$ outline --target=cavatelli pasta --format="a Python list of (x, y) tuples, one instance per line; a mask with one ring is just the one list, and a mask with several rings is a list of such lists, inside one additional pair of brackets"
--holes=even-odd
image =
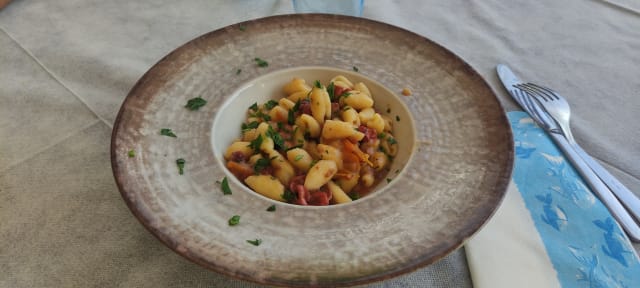
[(347, 203), (368, 193), (386, 174), (398, 148), (397, 142), (393, 134), (393, 120), (374, 108), (374, 96), (364, 82), (354, 83), (342, 75), (337, 75), (324, 85), (317, 80), (310, 86), (304, 79), (295, 78), (284, 85), (282, 97), (262, 104), (252, 104), (247, 111), (247, 119), (242, 125), (242, 137), (230, 144), (223, 156), (227, 162), (227, 168), (249, 187), (256, 192), (274, 200), (303, 205), (323, 205)]

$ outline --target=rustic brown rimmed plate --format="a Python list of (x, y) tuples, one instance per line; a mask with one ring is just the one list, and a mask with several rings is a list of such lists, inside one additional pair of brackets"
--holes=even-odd
[[(419, 35), (384, 23), (344, 16), (307, 14), (274, 16), (232, 25), (196, 38), (169, 54), (150, 69), (131, 90), (120, 111), (113, 130), (111, 151), (113, 171), (122, 196), (135, 216), (166, 245), (189, 260), (226, 275), (260, 283), (291, 286), (342, 286), (366, 283), (396, 276), (435, 262), (460, 246), (485, 223), (499, 206), (509, 181), (513, 162), (513, 147), (510, 127), (502, 107), (485, 81), (467, 64), (448, 50)], [(218, 182), (225, 177), (230, 177), (213, 148), (217, 131), (211, 128), (226, 120), (216, 116), (238, 89), (262, 75), (299, 66), (321, 66), (355, 70), (398, 94), (404, 87), (412, 89), (413, 96), (401, 97), (415, 120), (415, 142), (409, 159), (383, 190), (346, 205), (310, 208), (277, 203), (275, 212), (265, 210), (276, 202), (254, 194), (235, 181), (229, 181), (233, 195), (223, 195)], [(209, 102), (196, 112), (184, 108), (188, 98), (203, 97)], [(186, 159), (184, 175), (178, 175), (177, 158)], [(241, 215), (240, 225), (230, 227), (227, 220), (234, 215)], [(178, 138), (159, 135), (162, 128), (171, 128)], [(256, 66), (256, 57), (268, 61), (269, 67)], [(246, 241), (262, 239), (258, 247)]]

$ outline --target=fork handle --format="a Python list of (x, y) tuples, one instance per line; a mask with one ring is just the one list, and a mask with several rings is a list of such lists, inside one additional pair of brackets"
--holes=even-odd
[(587, 164), (602, 181), (615, 195), (635, 218), (638, 221), (640, 221), (640, 198), (639, 198), (616, 178), (612, 175), (577, 144), (571, 144), (577, 153)]
[(576, 151), (572, 145), (568, 143), (567, 139), (562, 135), (555, 133), (550, 133), (550, 134), (554, 141), (560, 148), (571, 162), (576, 170), (583, 176), (583, 178), (605, 206), (606, 206), (612, 215), (622, 227), (631, 241), (640, 243), (640, 227), (638, 223), (636, 223), (629, 213), (612, 192), (587, 164), (587, 163)]

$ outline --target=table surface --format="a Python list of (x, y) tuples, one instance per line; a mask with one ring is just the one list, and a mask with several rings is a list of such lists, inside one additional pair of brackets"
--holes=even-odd
[[(213, 286), (236, 287), (258, 286), (210, 272), (182, 258), (165, 247), (140, 225), (122, 201), (112, 176), (109, 151), (111, 129), (119, 108), (129, 90), (144, 72), (170, 51), (199, 35), (237, 22), (271, 15), (292, 13), (291, 1), (231, 1), (201, 0), (175, 1), (17, 0), (0, 11), (0, 195), (0, 287), (170, 287)], [(640, 193), (640, 122), (635, 118), (640, 106), (640, 5), (633, 0), (503, 1), (382, 1), (366, 0), (363, 17), (386, 22), (420, 34), (446, 47), (464, 59), (486, 79), (507, 111), (520, 109), (503, 88), (495, 72), (496, 63), (507, 63), (524, 79), (555, 88), (571, 102), (572, 128), (578, 142), (634, 192)], [(462, 248), (435, 264), (396, 278), (370, 285), (374, 287), (472, 287), (472, 282)]]

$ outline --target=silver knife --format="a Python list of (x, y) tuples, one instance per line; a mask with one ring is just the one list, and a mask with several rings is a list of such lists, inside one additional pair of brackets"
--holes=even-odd
[(541, 127), (548, 132), (551, 137), (564, 153), (592, 190), (609, 210), (613, 216), (620, 224), (626, 232), (630, 239), (635, 242), (640, 242), (640, 226), (634, 220), (629, 213), (612, 192), (594, 172), (587, 163), (566, 140), (555, 122), (534, 99), (513, 85), (523, 83), (506, 65), (500, 64), (496, 68), (499, 77), (507, 90), (514, 99), (532, 118)]
[[(622, 203), (637, 222), (640, 221), (640, 199), (617, 179), (612, 175), (576, 143), (568, 143), (575, 151), (586, 163), (601, 180), (613, 193)], [(554, 119), (546, 113), (540, 113), (544, 115), (538, 117), (542, 123), (554, 126), (551, 127), (549, 132), (559, 134), (564, 136), (561, 130)], [(500, 77), (504, 77), (505, 81), (512, 83), (519, 81), (515, 75), (504, 65), (499, 65), (498, 69)], [(519, 104), (527, 110), (525, 106), (520, 103)]]

